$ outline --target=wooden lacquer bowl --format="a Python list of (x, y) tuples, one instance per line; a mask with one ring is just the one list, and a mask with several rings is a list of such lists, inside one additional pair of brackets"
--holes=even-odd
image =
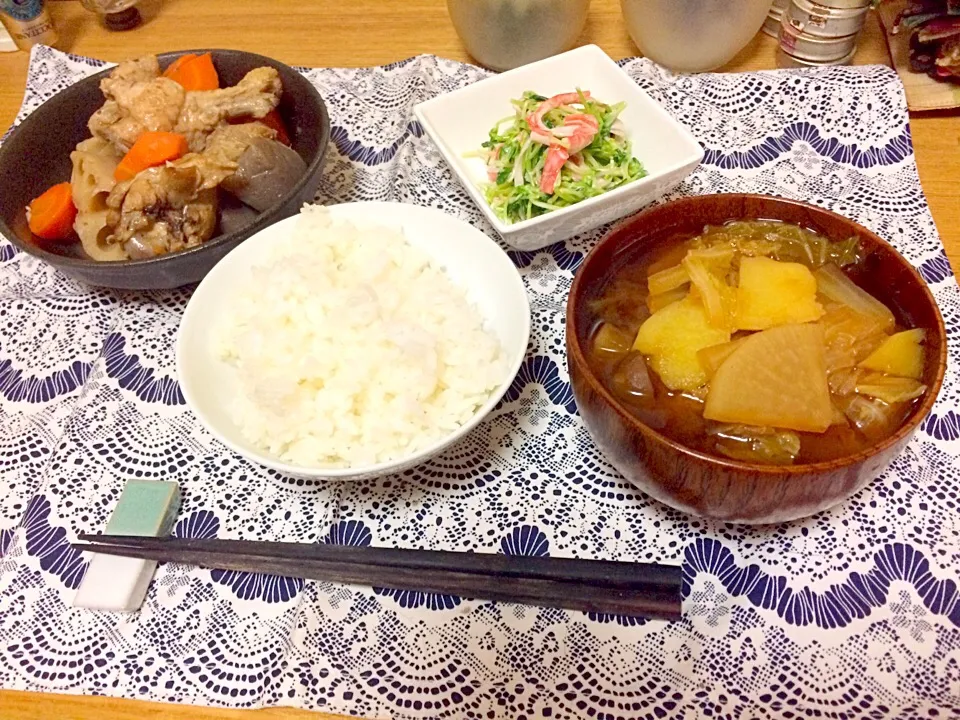
[[(652, 497), (672, 507), (694, 515), (730, 522), (757, 524), (783, 522), (815, 514), (850, 497), (879, 475), (903, 449), (935, 402), (943, 380), (946, 363), (946, 340), (942, 318), (929, 288), (909, 262), (881, 238), (851, 220), (817, 207), (780, 198), (752, 195), (728, 194), (687, 198), (655, 207), (618, 223), (593, 248), (577, 271), (567, 305), (567, 346), (569, 373), (579, 411), (594, 441), (623, 476)], [(666, 246), (681, 233), (698, 233), (705, 225), (752, 219), (779, 220), (804, 226), (837, 241), (858, 236), (867, 257), (854, 276), (859, 284), (891, 308), (901, 325), (927, 329), (924, 383), (930, 388), (919, 405), (894, 434), (861, 452), (827, 462), (781, 466), (762, 465), (714, 457), (689, 448), (662, 435), (630, 414), (606, 389), (588, 365), (586, 354), (591, 329), (588, 305), (625, 259)]]

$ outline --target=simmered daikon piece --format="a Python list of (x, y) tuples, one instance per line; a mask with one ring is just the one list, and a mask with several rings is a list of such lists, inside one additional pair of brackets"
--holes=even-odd
[(707, 432), (716, 437), (715, 449), (718, 453), (736, 460), (774, 464), (792, 464), (800, 452), (802, 442), (796, 433), (769, 427), (760, 427), (738, 424), (725, 424), (709, 428)]
[(731, 354), (746, 341), (747, 337), (742, 337), (726, 343), (712, 346), (703, 349), (698, 352), (698, 357), (707, 374), (708, 378), (712, 378), (716, 371)]
[(772, 328), (749, 336), (718, 369), (712, 379), (704, 411), (705, 418), (716, 421), (820, 433), (830, 426), (833, 415), (825, 365), (823, 330), (818, 324), (789, 324)]
[(722, 247), (700, 250), (691, 250), (684, 259), (682, 264), (706, 311), (712, 325), (726, 329), (734, 328), (737, 300), (736, 289), (729, 284), (726, 278), (731, 269), (735, 253), (731, 247)]
[(611, 378), (614, 385), (621, 393), (631, 397), (653, 399), (655, 394), (655, 389), (644, 357), (640, 352), (632, 351), (618, 364)]
[(895, 326), (895, 319), (891, 311), (882, 303), (857, 285), (849, 278), (835, 264), (827, 264), (815, 272), (818, 292), (833, 301), (847, 306), (857, 312), (873, 319), (877, 322), (877, 329), (881, 332), (889, 332)]
[(856, 393), (878, 399), (890, 404), (909, 401), (922, 395), (926, 392), (927, 387), (913, 378), (901, 377), (875, 372), (868, 372), (857, 379), (855, 387)]
[(650, 275), (648, 279), (648, 289), (651, 296), (667, 292), (681, 287), (689, 283), (690, 279), (685, 268), (682, 264), (674, 266)]
[(682, 287), (676, 288), (672, 290), (654, 295), (648, 295), (646, 302), (647, 307), (650, 313), (654, 313), (664, 307), (686, 297), (689, 291), (686, 285)]
[(707, 382), (707, 376), (697, 356), (698, 351), (703, 348), (730, 341), (729, 332), (711, 325), (702, 304), (692, 298), (688, 297), (658, 310), (640, 327), (633, 346), (635, 350), (649, 357), (650, 365), (667, 387), (673, 390), (693, 390)]
[(906, 378), (920, 379), (923, 373), (924, 355), (922, 344), (926, 333), (923, 329), (912, 329), (897, 333), (888, 337), (867, 357), (859, 363), (861, 367)]
[(603, 323), (596, 332), (593, 338), (593, 343), (594, 351), (600, 354), (614, 354), (627, 353), (632, 347), (633, 337), (625, 331), (610, 323)]
[(813, 322), (823, 316), (824, 310), (816, 298), (817, 284), (813, 275), (807, 267), (798, 263), (783, 262), (764, 257), (745, 257), (741, 259), (737, 295), (736, 328), (746, 330), (760, 330), (791, 323)]

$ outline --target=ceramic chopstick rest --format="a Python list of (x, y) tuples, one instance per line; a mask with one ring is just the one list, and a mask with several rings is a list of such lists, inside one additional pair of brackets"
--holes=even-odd
[[(94, 553), (73, 602), (73, 606), (99, 610), (130, 612), (140, 608), (158, 563), (151, 561)], [(160, 537), (167, 535), (171, 530), (180, 507), (180, 491), (177, 482), (132, 480), (126, 483), (105, 530), (106, 534)]]

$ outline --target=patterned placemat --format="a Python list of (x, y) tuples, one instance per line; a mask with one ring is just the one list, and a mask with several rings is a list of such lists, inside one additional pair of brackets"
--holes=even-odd
[[(960, 558), (960, 424), (956, 370), (960, 295), (918, 182), (902, 86), (891, 69), (871, 67), (678, 77), (645, 60), (627, 60), (623, 69), (694, 132), (707, 149), (704, 163), (674, 195), (732, 191), (762, 192), (809, 200), (854, 218), (893, 242), (921, 271), (936, 293), (952, 339), (950, 368), (939, 403), (907, 450), (885, 474), (849, 502), (812, 518), (780, 527), (748, 528), (706, 522), (666, 509), (627, 485), (594, 449), (573, 404), (563, 353), (563, 312), (572, 274), (598, 232), (538, 252), (510, 254), (523, 274), (532, 304), (534, 332), (528, 357), (502, 405), (456, 449), (404, 475), (354, 484), (304, 485), (244, 462), (210, 438), (185, 407), (173, 370), (173, 339), (189, 291), (133, 293), (90, 290), (2, 242), (0, 260), (0, 685), (7, 688), (108, 695), (235, 707), (287, 704), (378, 718), (925, 717), (960, 711), (960, 607), (956, 572)], [(141, 612), (119, 616), (69, 607), (86, 564), (66, 543), (78, 532), (101, 530), (126, 477), (177, 479), (185, 492), (178, 536), (259, 538), (684, 563), (684, 619), (674, 624), (473, 601), (451, 596), (357, 588), (243, 573), (162, 565)], [(414, 103), (485, 77), (484, 69), (422, 55), (384, 68), (304, 70), (328, 102), (334, 133), (319, 198), (324, 203), (390, 198), (440, 208), (491, 231), (410, 114)], [(41, 47), (33, 52), (23, 113), (101, 64)]]

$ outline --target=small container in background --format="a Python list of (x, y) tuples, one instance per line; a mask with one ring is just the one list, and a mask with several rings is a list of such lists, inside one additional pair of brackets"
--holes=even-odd
[(873, 4), (871, 0), (815, 0), (818, 4), (826, 7), (843, 10), (848, 9), (856, 9), (869, 8)]
[(822, 0), (793, 0), (784, 11), (785, 21), (797, 30), (812, 35), (829, 38), (853, 35), (859, 33), (864, 24), (869, 7), (835, 8), (824, 4)]
[(858, 40), (871, 0), (790, 0), (782, 14), (778, 37), (780, 47), (777, 58), (779, 67), (809, 67), (850, 64), (855, 53)]
[(817, 63), (829, 63), (837, 61), (851, 53), (856, 47), (858, 33), (837, 37), (827, 37), (812, 35), (802, 31), (798, 30), (788, 23), (785, 16), (781, 26), (779, 37), (780, 48), (785, 52), (799, 59)]
[(33, 45), (42, 44), (52, 46), (56, 44), (58, 37), (56, 30), (44, 4), (43, 0), (0, 0), (0, 20), (19, 49), (28, 51)]

